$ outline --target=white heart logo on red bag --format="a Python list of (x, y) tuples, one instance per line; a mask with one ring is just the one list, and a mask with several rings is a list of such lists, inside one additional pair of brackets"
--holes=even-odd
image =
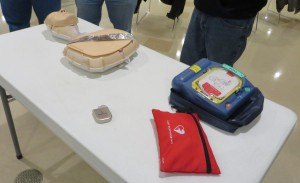
[(181, 135), (185, 134), (185, 130), (183, 126), (182, 125), (178, 125), (174, 130), (176, 132)]

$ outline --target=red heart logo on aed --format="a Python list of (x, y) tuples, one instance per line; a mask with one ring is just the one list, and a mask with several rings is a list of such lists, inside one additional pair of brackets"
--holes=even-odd
[(182, 125), (178, 125), (174, 130), (176, 132), (181, 135), (185, 134), (185, 130), (183, 126)]

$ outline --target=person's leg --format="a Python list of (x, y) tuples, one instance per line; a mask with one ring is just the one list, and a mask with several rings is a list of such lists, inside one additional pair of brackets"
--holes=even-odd
[(205, 36), (205, 41), (207, 56), (208, 59), (221, 63), (224, 63), (232, 66), (239, 58), (245, 50), (247, 39), (251, 33), (253, 24), (254, 22), (254, 18), (248, 19), (226, 19), (214, 17), (208, 17), (207, 24), (207, 32)]
[(204, 28), (206, 20), (206, 18), (203, 13), (200, 12), (196, 9), (194, 9), (188, 29), (186, 35), (184, 44), (182, 50), (180, 61), (188, 65), (192, 65), (193, 64), (202, 58), (206, 58), (207, 57), (205, 48), (205, 44), (204, 35), (205, 35)]
[(131, 32), (132, 19), (135, 8), (136, 8), (137, 0), (105, 0), (108, 11), (109, 16), (110, 20), (114, 26), (114, 28), (123, 30), (129, 32)]
[(77, 16), (87, 21), (96, 25), (100, 25), (99, 24), (101, 20), (101, 15), (102, 7), (104, 0), (76, 0), (77, 12)]
[(44, 21), (48, 14), (49, 14), (55, 11), (59, 11), (61, 8), (61, 0), (32, 0), (33, 7), (38, 19), (39, 23), (40, 24), (44, 23)]
[(14, 31), (29, 27), (30, 26), (31, 10), (32, 7), (31, 0), (1, 0), (1, 5), (3, 14), (9, 26), (9, 29), (11, 32)]

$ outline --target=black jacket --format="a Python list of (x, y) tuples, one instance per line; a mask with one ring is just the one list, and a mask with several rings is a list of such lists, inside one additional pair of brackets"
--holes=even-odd
[(167, 17), (171, 19), (174, 19), (179, 17), (182, 13), (183, 12), (186, 0), (162, 0), (160, 1), (166, 4), (171, 5), (171, 9), (169, 13), (167, 13)]
[(268, 0), (195, 0), (194, 2), (195, 6), (198, 10), (203, 12), (209, 15), (223, 18), (244, 19), (255, 17), (258, 12), (259, 11), (266, 5), (267, 1)]

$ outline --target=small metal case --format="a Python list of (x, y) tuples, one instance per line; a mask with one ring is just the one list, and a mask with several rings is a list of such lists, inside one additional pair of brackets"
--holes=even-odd
[(96, 122), (99, 123), (106, 123), (111, 121), (112, 117), (112, 115), (108, 107), (104, 105), (102, 105), (96, 109), (93, 109), (93, 116)]

